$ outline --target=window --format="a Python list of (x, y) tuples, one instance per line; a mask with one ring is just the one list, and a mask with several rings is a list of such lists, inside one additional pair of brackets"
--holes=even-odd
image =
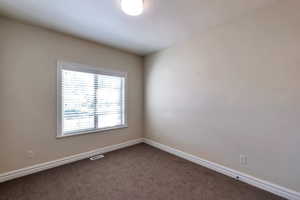
[(58, 115), (57, 121), (58, 129), (57, 137), (62, 137), (87, 133), (97, 132), (105, 130), (127, 127), (126, 118), (125, 90), (126, 80), (126, 73), (122, 72), (116, 72), (103, 70), (98, 68), (94, 68), (71, 63), (60, 62), (58, 63), (57, 86), (58, 95), (57, 99)]

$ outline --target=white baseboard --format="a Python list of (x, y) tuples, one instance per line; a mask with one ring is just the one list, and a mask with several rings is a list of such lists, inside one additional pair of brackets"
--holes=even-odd
[(143, 142), (147, 144), (157, 148), (175, 155), (182, 158), (203, 166), (218, 172), (224, 174), (233, 178), (239, 177), (239, 180), (259, 188), (270, 192), (282, 197), (286, 198), (290, 200), (300, 200), (300, 193), (289, 189), (254, 177), (246, 174), (226, 167), (201, 158), (193, 155), (159, 143), (146, 138), (140, 139), (132, 140), (122, 143), (101, 148), (87, 152), (74, 155), (70, 156), (60, 159), (44, 163), (39, 164), (5, 173), (0, 174), (0, 183), (17, 178), (49, 169), (66, 164), (85, 159), (98, 154), (101, 154), (120, 149), (134, 145)]
[(152, 146), (177, 156), (195, 163), (213, 170), (228, 176), (237, 179), (235, 178), (239, 177), (239, 180), (249, 184), (282, 197), (286, 198), (290, 200), (300, 200), (300, 193), (289, 189), (257, 178), (246, 174), (226, 167), (201, 158), (185, 152), (176, 149), (163, 144), (161, 144), (152, 140), (144, 138), (144, 143), (145, 143)]
[(35, 173), (52, 168), (59, 166), (77, 161), (91, 157), (98, 154), (101, 154), (120, 149), (144, 142), (143, 141), (142, 137), (141, 139), (131, 140), (126, 142), (97, 149), (91, 151), (78, 154), (70, 156), (60, 159), (35, 165), (28, 167), (12, 171), (5, 173), (0, 174), (0, 183), (3, 182), (17, 178), (31, 174)]

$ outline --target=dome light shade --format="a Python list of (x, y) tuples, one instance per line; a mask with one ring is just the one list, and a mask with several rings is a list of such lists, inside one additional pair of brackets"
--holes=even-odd
[(128, 14), (126, 15), (136, 16), (142, 14), (144, 8), (144, 4), (143, 0), (121, 0), (121, 7), (124, 13)]

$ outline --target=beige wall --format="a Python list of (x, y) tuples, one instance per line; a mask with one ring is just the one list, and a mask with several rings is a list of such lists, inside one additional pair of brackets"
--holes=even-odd
[[(40, 28), (22, 24), (5, 18), (0, 18), (0, 123), (0, 173), (24, 167), (43, 162), (58, 159), (70, 155), (88, 151), (105, 146), (119, 143), (142, 137), (143, 83), (143, 61), (141, 57), (104, 46), (81, 40)], [(56, 60), (63, 60), (118, 70), (128, 71), (128, 122), (129, 128), (111, 131), (106, 134), (101, 133), (70, 137), (61, 139), (56, 139)], [(31, 159), (27, 157), (27, 150), (31, 150), (35, 152), (35, 156)]]
[[(194, 36), (190, 40), (163, 51), (147, 57), (145, 69), (145, 123), (146, 137), (170, 146), (268, 181), (293, 189), (300, 192), (300, 131), (300, 22), (299, 1), (281, 1), (276, 5), (267, 9), (257, 11), (254, 15), (250, 15), (200, 35)], [(239, 162), (240, 153), (248, 156), (248, 165), (242, 167)]]

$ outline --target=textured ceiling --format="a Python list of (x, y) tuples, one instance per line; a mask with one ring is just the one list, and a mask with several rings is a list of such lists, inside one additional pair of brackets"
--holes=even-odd
[(267, 5), (278, 0), (145, 0), (145, 11), (143, 15), (135, 17), (124, 15), (120, 9), (120, 0), (0, 0), (0, 13), (4, 15), (37, 25), (52, 29), (79, 37), (122, 49), (141, 55), (143, 55), (163, 49), (168, 47), (176, 42), (181, 41), (193, 34), (204, 31), (210, 28), (223, 23)]

